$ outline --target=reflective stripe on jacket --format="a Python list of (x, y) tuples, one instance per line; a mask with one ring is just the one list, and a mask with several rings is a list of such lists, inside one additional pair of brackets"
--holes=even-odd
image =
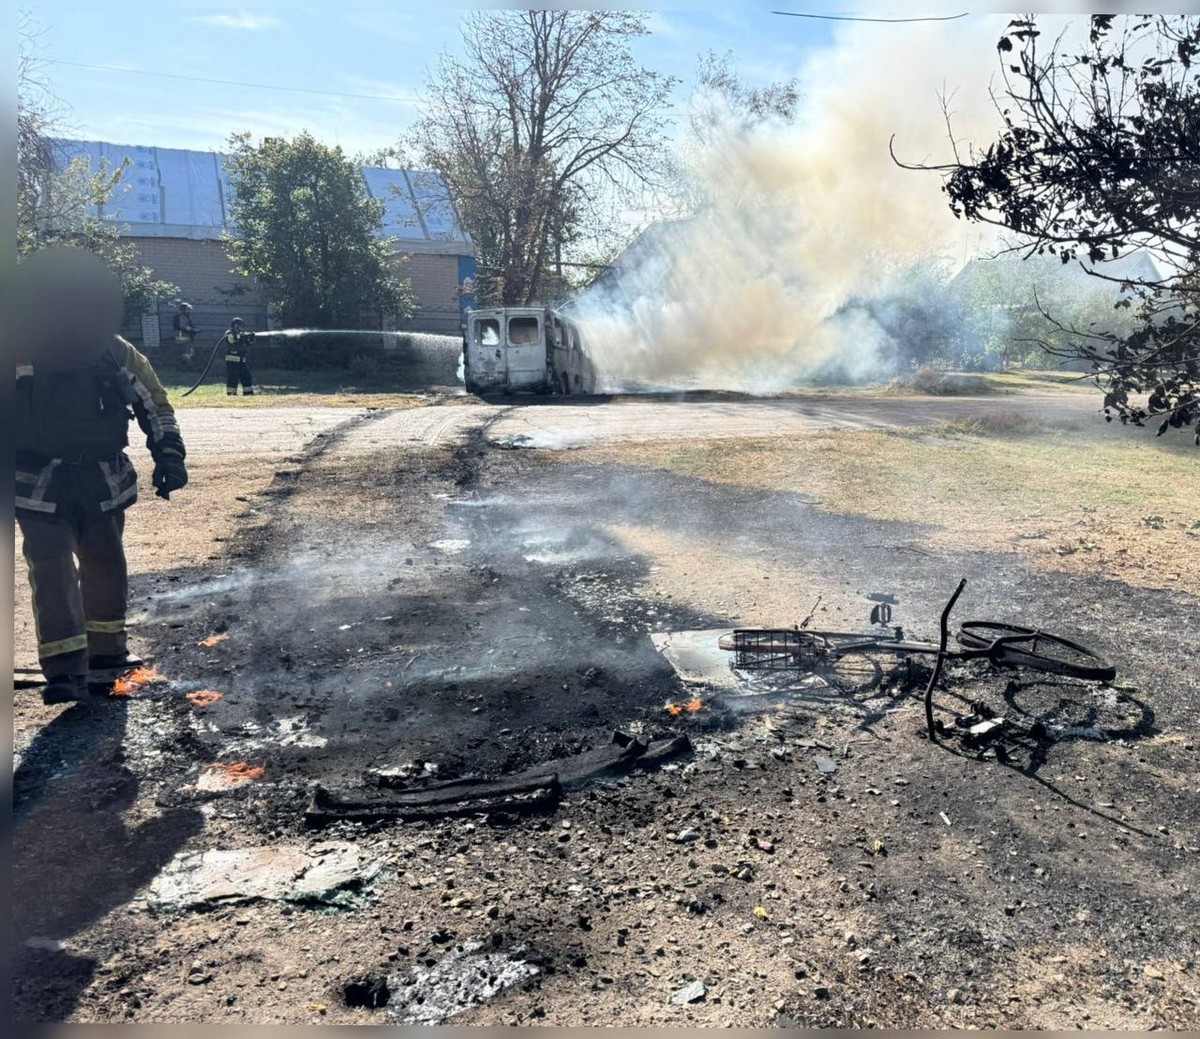
[[(118, 450), (108, 457), (86, 459), (50, 457), (38, 451), (35, 445), (19, 445), (16, 460), (15, 506), (18, 512), (28, 516), (54, 516), (60, 504), (71, 502), (88, 511), (108, 512), (126, 508), (137, 500), (137, 474), (128, 456)], [(122, 394), (146, 438), (146, 445), (156, 462), (163, 456), (185, 457), (186, 453), (175, 415), (166, 392), (147, 358), (122, 337), (116, 336), (111, 353)], [(17, 381), (36, 377), (35, 366), (18, 357), (16, 369)]]
[(126, 508), (137, 500), (137, 473), (128, 456), (122, 452), (107, 460), (91, 461), (74, 464), (53, 458), (40, 467), (26, 467), (18, 457), (16, 467), (15, 506), (17, 513), (24, 515), (50, 516), (56, 514), (63, 503), (76, 502), (86, 511), (103, 513)]
[(241, 362), (245, 360), (249, 345), (253, 339), (253, 334), (245, 332), (237, 335), (230, 329), (223, 337), (222, 342), (226, 344), (226, 350), (225, 361), (230, 362)]

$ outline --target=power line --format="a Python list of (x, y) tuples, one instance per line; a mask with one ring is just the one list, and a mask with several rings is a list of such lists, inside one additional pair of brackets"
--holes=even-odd
[(771, 14), (786, 16), (824, 20), (887, 23), (904, 23), (948, 21), (967, 17), (969, 12), (946, 16), (936, 16), (901, 18), (885, 18), (829, 15), (796, 12), (772, 11)]
[(327, 96), (416, 104), (420, 103), (418, 98), (351, 93), (236, 81), (148, 71), (76, 62), (58, 59), (48, 59), (47, 63), (96, 70), (214, 84)]

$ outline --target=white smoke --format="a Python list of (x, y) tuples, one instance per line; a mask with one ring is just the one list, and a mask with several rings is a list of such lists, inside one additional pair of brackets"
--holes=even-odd
[(988, 15), (952, 22), (904, 25), (850, 24), (838, 31), (836, 45), (813, 56), (798, 73), (803, 101), (795, 122), (739, 128), (730, 114), (719, 115), (709, 144), (694, 149), (687, 162), (708, 203), (692, 218), (656, 226), (613, 272), (579, 300), (577, 314), (603, 389), (652, 384), (768, 392), (818, 377), (860, 381), (889, 374), (891, 355), (885, 332), (861, 310), (843, 310), (848, 300), (876, 297), (893, 289), (910, 265), (940, 255), (959, 265), (966, 252), (989, 248), (992, 237), (953, 218), (937, 175), (898, 168), (888, 152), (894, 134), (898, 156), (907, 161), (944, 162), (952, 155), (940, 98), (948, 98), (956, 140), (986, 144), (996, 137), (1000, 122), (988, 89), (998, 69), (996, 43), (1009, 19)]

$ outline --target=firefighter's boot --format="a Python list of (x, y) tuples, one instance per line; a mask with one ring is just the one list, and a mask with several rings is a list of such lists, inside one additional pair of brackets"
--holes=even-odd
[(48, 678), (47, 684), (43, 690), (42, 695), (43, 703), (49, 705), (80, 701), (86, 698), (88, 694), (88, 683), (87, 676), (79, 675), (58, 675)]
[(134, 654), (126, 652), (122, 654), (100, 654), (89, 656), (88, 663), (90, 673), (95, 677), (99, 673), (106, 673), (110, 672), (119, 673), (126, 672), (145, 665), (147, 661)]

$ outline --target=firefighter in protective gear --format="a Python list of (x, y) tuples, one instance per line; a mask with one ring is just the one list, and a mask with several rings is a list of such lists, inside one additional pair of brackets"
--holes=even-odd
[(75, 700), (86, 694), (89, 678), (105, 678), (141, 662), (128, 653), (126, 625), (127, 569), (123, 545), (124, 511), (137, 500), (137, 475), (126, 453), (129, 420), (137, 420), (154, 461), (153, 483), (162, 498), (186, 485), (185, 448), (168, 397), (146, 357), (115, 333), (122, 316), (119, 284), (95, 257), (83, 250), (55, 247), (34, 255), (17, 269), (19, 312), (12, 322), (18, 332), (15, 407), (16, 514), (29, 573), (40, 664), (48, 683), (42, 697), (50, 704)]
[(178, 311), (173, 320), (175, 335), (175, 344), (182, 346), (190, 346), (194, 341), (198, 333), (192, 318), (192, 308), (189, 303), (181, 302)]
[(198, 330), (194, 324), (192, 317), (192, 306), (186, 302), (180, 302), (178, 312), (173, 318), (174, 334), (174, 342), (180, 349), (179, 360), (183, 362), (185, 366), (190, 366), (194, 356), (193, 344), (198, 334)]
[(244, 396), (254, 394), (252, 379), (247, 360), (250, 345), (254, 340), (254, 332), (246, 331), (242, 318), (234, 318), (231, 323), (222, 340), (226, 347), (226, 383), (227, 395), (237, 395), (239, 383), (242, 387)]

